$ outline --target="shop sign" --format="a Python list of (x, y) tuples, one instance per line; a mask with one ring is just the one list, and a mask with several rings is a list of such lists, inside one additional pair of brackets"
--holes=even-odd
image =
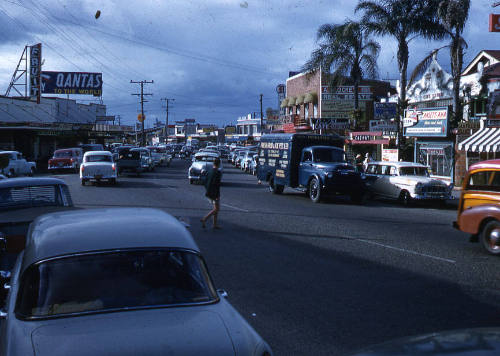
[(364, 131), (362, 132), (351, 132), (350, 135), (351, 143), (354, 144), (389, 144), (389, 139), (383, 138), (383, 133), (381, 132)]
[[(355, 97), (354, 92), (354, 86), (340, 86), (332, 88), (327, 85), (322, 87), (322, 100), (350, 100), (354, 101)], [(361, 102), (362, 100), (368, 101), (372, 100), (372, 92), (370, 86), (358, 86), (358, 98)]]
[(225, 134), (227, 135), (231, 135), (236, 133), (236, 127), (234, 126), (226, 126), (225, 129)]
[(55, 94), (77, 94), (98, 96), (102, 96), (102, 73), (72, 72), (61, 72), (43, 71), (41, 74), (42, 80), (41, 84), (42, 88), (42, 93)]
[(397, 162), (399, 159), (399, 150), (397, 149), (382, 149), (382, 161)]
[(489, 19), (489, 32), (500, 32), (500, 14), (490, 14)]
[(318, 119), (313, 119), (314, 129), (326, 129), (339, 130), (348, 129), (350, 128), (350, 124), (349, 119), (344, 119), (324, 118), (320, 118)]
[(389, 121), (390, 120), (370, 120), (369, 123), (369, 130), (372, 131), (396, 132), (397, 132), (398, 128), (397, 123)]
[(30, 67), (29, 71), (30, 77), (30, 96), (37, 98), (37, 103), (40, 104), (41, 86), (40, 88), (41, 82), (41, 43), (28, 47), (30, 48)]
[(423, 108), (421, 109), (406, 109), (403, 121), (404, 132), (405, 136), (418, 137), (447, 137), (448, 117), (448, 108)]
[(396, 117), (397, 113), (397, 104), (395, 103), (383, 103), (375, 102), (374, 105), (374, 118), (377, 119), (391, 119)]

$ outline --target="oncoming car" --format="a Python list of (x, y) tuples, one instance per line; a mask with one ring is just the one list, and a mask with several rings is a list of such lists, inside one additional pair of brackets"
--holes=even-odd
[(227, 293), (215, 289), (200, 251), (190, 234), (180, 222), (170, 215), (160, 210), (139, 208), (118, 208), (86, 210), (50, 214), (37, 218), (30, 229), (25, 250), (13, 269), (9, 293), (0, 331), (0, 355), (7, 355), (165, 355), (270, 355), (271, 351), (268, 345), (231, 305), (226, 299)]
[[(210, 152), (199, 152), (194, 155), (192, 163), (188, 171), (188, 175), (189, 183), (193, 185), (194, 181), (203, 183), (209, 170), (213, 168), (213, 163), (218, 157), (220, 160), (220, 156), (218, 153)], [(219, 170), (222, 170), (222, 167), (219, 167)]]
[(87, 181), (94, 181), (99, 182), (106, 180), (112, 184), (116, 184), (117, 180), (117, 170), (116, 163), (114, 162), (112, 153), (108, 151), (90, 151), (84, 154), (83, 161), (80, 167), (80, 174), (81, 184), (85, 185)]

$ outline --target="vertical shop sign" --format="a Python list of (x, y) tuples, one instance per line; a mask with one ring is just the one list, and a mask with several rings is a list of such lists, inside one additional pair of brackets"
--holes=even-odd
[(36, 96), (38, 105), (40, 103), (41, 87), (41, 43), (31, 46), (30, 47), (30, 66), (29, 70), (30, 76), (30, 97)]

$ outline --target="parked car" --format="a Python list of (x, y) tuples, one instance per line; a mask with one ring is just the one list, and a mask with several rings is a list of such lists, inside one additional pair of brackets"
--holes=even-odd
[(6, 309), (0, 315), (3, 324), (0, 333), (0, 355), (122, 355), (126, 354), (145, 355), (200, 355), (204, 354), (223, 355), (271, 355), (270, 347), (231, 305), (227, 299), (227, 293), (215, 288), (199, 248), (186, 228), (172, 216), (160, 210), (139, 208), (86, 210), (45, 215), (34, 221), (27, 239), (25, 251), (13, 270)]
[(146, 149), (148, 149), (150, 151), (152, 160), (154, 165), (155, 166), (159, 166), (161, 163), (161, 155), (158, 151), (156, 146), (147, 146)]
[[(213, 168), (213, 162), (220, 156), (216, 153), (210, 152), (199, 152), (194, 155), (192, 163), (188, 171), (188, 175), (189, 183), (192, 184), (195, 182), (199, 182), (204, 183), (206, 179), (206, 176), (209, 170)], [(222, 166), (218, 169), (222, 171)]]
[(247, 151), (241, 160), (240, 167), (243, 171), (248, 172), (250, 172), (250, 164), (252, 160), (252, 157), (258, 152), (250, 150), (248, 151)]
[[(18, 255), (24, 248), (25, 244), (25, 237), (32, 221), (37, 217), (43, 214), (64, 210), (74, 209), (69, 189), (64, 181), (56, 178), (23, 178), (13, 178), (0, 180), (0, 279), (8, 280), (11, 271)], [(0, 307), (2, 306), (6, 295), (6, 290), (0, 287)]]
[(496, 255), (500, 255), (500, 159), (480, 162), (470, 166), (469, 170), (464, 179), (458, 208), (457, 219), (454, 223), (454, 227), (462, 231), (472, 235), (471, 241), (476, 242), (480, 241), (482, 246), (490, 253)]
[(250, 162), (249, 167), (250, 172), (252, 175), (256, 175), (258, 163), (258, 154), (254, 154), (253, 156), (252, 154), (252, 158)]
[(195, 151), (195, 148), (192, 146), (185, 145), (184, 147), (183, 145), (179, 153), (180, 158), (189, 159)]
[(160, 164), (169, 167), (172, 159), (172, 155), (170, 154), (165, 146), (156, 146), (155, 148), (157, 153), (160, 154)]
[(69, 148), (65, 149), (60, 149), (55, 151), (52, 158), (48, 162), (48, 171), (71, 170), (79, 173), (79, 168), (82, 162), (83, 153), (81, 148)]
[(0, 151), (0, 155), (7, 157), (9, 159), (9, 163), (6, 168), (3, 169), (1, 173), (9, 177), (12, 177), (24, 175), (33, 176), (36, 171), (36, 166), (35, 162), (30, 162), (25, 159), (20, 152), (16, 151)]
[(360, 174), (353, 165), (347, 162), (345, 153), (342, 148), (345, 140), (337, 135), (293, 134), (269, 134), (261, 137), (259, 152), (259, 164), (257, 170), (257, 176), (259, 180), (269, 182), (270, 191), (275, 194), (281, 194), (286, 186), (304, 191), (314, 203), (320, 202), (324, 195), (341, 194), (350, 196), (351, 200), (357, 203), (362, 202), (365, 192), (365, 186)]
[(370, 162), (365, 173), (367, 188), (371, 194), (376, 197), (398, 200), (404, 205), (409, 205), (413, 200), (426, 201), (436, 201), (445, 202), (452, 197), (452, 193), (453, 185), (447, 184), (441, 180), (431, 178), (426, 166), (418, 163), (410, 162)]
[(90, 151), (84, 154), (83, 161), (80, 168), (80, 174), (81, 184), (84, 185), (89, 181), (95, 181), (98, 183), (104, 180), (106, 180), (112, 184), (117, 184), (117, 169), (116, 164), (113, 159), (112, 153), (108, 151)]
[(82, 144), (79, 146), (82, 150), (83, 154), (90, 151), (103, 151), (104, 149), (103, 145), (101, 144)]

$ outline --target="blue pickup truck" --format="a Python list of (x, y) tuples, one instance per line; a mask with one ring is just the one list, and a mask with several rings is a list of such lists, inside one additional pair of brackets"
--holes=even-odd
[(304, 190), (313, 202), (320, 202), (325, 195), (336, 194), (349, 195), (352, 201), (358, 203), (363, 200), (365, 186), (360, 174), (353, 165), (347, 162), (345, 153), (342, 148), (345, 140), (337, 135), (297, 134), (269, 134), (262, 136), (259, 147), (257, 173), (258, 180), (269, 182), (270, 191), (275, 194), (281, 194), (286, 186)]

